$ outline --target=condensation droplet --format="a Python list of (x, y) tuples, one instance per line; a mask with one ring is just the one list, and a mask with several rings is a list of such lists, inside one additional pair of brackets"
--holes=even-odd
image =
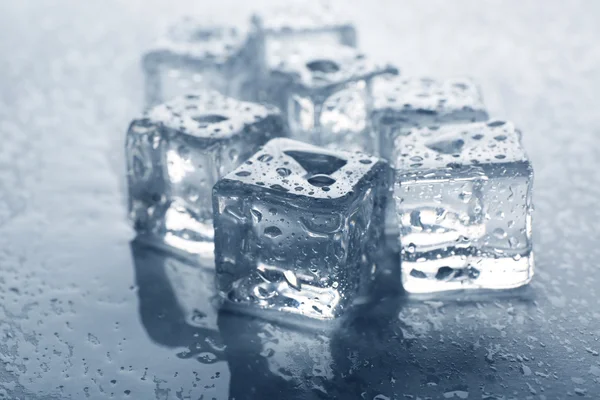
[(285, 177), (289, 176), (291, 174), (291, 170), (287, 168), (277, 168), (276, 171), (280, 176)]
[(282, 235), (282, 230), (275, 226), (270, 226), (264, 229), (264, 235), (270, 238), (275, 238), (281, 235)]
[(507, 235), (503, 228), (495, 228), (493, 231), (493, 235), (498, 239), (502, 239), (506, 238)]

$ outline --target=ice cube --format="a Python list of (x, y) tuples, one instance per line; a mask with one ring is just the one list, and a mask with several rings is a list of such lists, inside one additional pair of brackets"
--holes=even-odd
[(240, 307), (251, 312), (259, 310), (283, 311), (289, 315), (300, 315), (322, 320), (336, 318), (360, 295), (366, 292), (372, 271), (376, 263), (374, 258), (382, 231), (383, 213), (388, 174), (386, 162), (364, 154), (333, 151), (288, 139), (274, 139), (246, 162), (218, 182), (214, 187), (215, 257), (218, 290), (228, 305)]
[(169, 102), (150, 109), (143, 117), (132, 122), (128, 131), (126, 144), (130, 215), (139, 233), (157, 243), (162, 243), (189, 253), (211, 256), (213, 251), (212, 205), (211, 190), (215, 182), (250, 156), (264, 143), (274, 137), (285, 135), (286, 129), (283, 121), (276, 109), (225, 97), (215, 92), (205, 92), (176, 98)]
[[(442, 80), (435, 80), (428, 78), (383, 77), (373, 80), (373, 108), (370, 113), (371, 125), (375, 136), (378, 141), (378, 154), (393, 164), (393, 155), (394, 143), (397, 137), (405, 135), (414, 127), (425, 126), (436, 126), (445, 124), (475, 122), (488, 120), (488, 116), (478, 87), (469, 79), (461, 78)], [(389, 201), (386, 213), (386, 234), (390, 236), (398, 236), (398, 223), (396, 219), (392, 201)]]
[(305, 1), (287, 1), (280, 5), (262, 10), (252, 17), (252, 22), (258, 32), (262, 33), (265, 39), (266, 53), (270, 54), (294, 43), (303, 42), (313, 45), (326, 43), (331, 44), (340, 44), (356, 48), (357, 36), (353, 23), (346, 18), (341, 17), (339, 10), (333, 9), (331, 5), (323, 1), (312, 2), (308, 8)]
[(517, 287), (528, 283), (533, 274), (533, 255), (531, 238), (532, 188), (533, 170), (521, 143), (521, 135), (511, 122), (492, 121), (488, 123), (459, 124), (409, 129), (407, 134), (396, 139), (396, 177), (394, 197), (400, 229), (402, 279), (405, 290), (418, 293), (471, 288), (501, 289)]
[(376, 142), (373, 132), (368, 126), (367, 119), (370, 107), (370, 83), (373, 78), (380, 75), (397, 73), (397, 69), (388, 65), (379, 65), (368, 60), (363, 54), (352, 48), (340, 45), (315, 45), (297, 44), (283, 49), (268, 60), (269, 77), (265, 86), (265, 100), (274, 104), (284, 111), (288, 120), (292, 137), (326, 147), (349, 151), (376, 152)]
[(264, 74), (264, 57), (261, 52), (262, 46), (259, 36), (252, 28), (243, 26), (222, 26), (188, 17), (173, 25), (166, 35), (158, 40), (153, 47), (144, 54), (142, 61), (146, 84), (146, 105), (153, 106), (177, 96), (188, 94), (199, 90), (212, 89), (231, 97), (244, 99), (256, 96), (246, 93), (248, 84)]

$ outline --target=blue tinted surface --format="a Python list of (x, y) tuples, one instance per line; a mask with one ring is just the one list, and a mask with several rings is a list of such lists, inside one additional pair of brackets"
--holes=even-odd
[[(133, 234), (126, 221), (123, 143), (127, 124), (141, 111), (143, 87), (138, 58), (169, 17), (180, 15), (191, 2), (128, 1), (82, 2), (77, 0), (23, 1), (0, 4), (0, 338), (0, 397), (36, 399), (118, 399), (237, 398), (348, 398), (383, 399), (422, 398), (535, 398), (595, 398), (600, 391), (600, 330), (598, 304), (598, 230), (600, 187), (598, 89), (600, 82), (598, 3), (586, 1), (504, 2), (432, 1), (424, 8), (421, 1), (357, 4), (346, 11), (357, 19), (360, 46), (377, 59), (391, 58), (407, 74), (445, 77), (470, 75), (481, 85), (491, 116), (513, 120), (524, 132), (524, 143), (535, 169), (533, 242), (536, 253), (536, 275), (528, 288), (492, 296), (436, 298), (425, 302), (392, 292), (394, 279), (384, 279), (387, 297), (347, 323), (347, 327), (330, 334), (305, 333), (258, 320), (222, 314), (210, 315), (195, 280), (203, 279), (198, 267), (187, 268), (144, 251), (134, 257), (130, 245)], [(222, 20), (233, 20), (251, 8), (244, 2), (221, 1), (217, 3), (193, 2), (197, 11)]]

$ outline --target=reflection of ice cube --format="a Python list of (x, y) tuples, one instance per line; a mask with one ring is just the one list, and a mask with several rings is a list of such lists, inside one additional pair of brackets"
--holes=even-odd
[(136, 239), (131, 245), (135, 268), (142, 323), (149, 336), (160, 345), (177, 349), (177, 357), (183, 359), (194, 359), (203, 364), (212, 364), (225, 361), (225, 346), (218, 331), (217, 318), (218, 314), (215, 304), (214, 271), (212, 266), (193, 262), (186, 258), (149, 247)]
[(183, 313), (188, 324), (195, 327), (217, 330), (217, 311), (212, 301), (216, 294), (213, 286), (214, 276), (214, 272), (209, 269), (196, 265), (188, 264), (174, 257), (170, 257), (165, 259), (164, 267), (166, 276), (172, 286), (177, 302)]
[(532, 170), (520, 142), (520, 133), (509, 123), (494, 121), (487, 123), (458, 124), (432, 128), (412, 128), (407, 135), (396, 139), (396, 157), (397, 175), (394, 195), (401, 233), (402, 274), (405, 290), (416, 292), (422, 292), (468, 288), (508, 288), (522, 285), (530, 281), (533, 271), (533, 259), (531, 239), (531, 198)]
[(268, 143), (246, 163), (223, 178), (214, 186), (215, 222), (215, 250), (218, 286), (222, 296), (232, 304), (243, 306), (247, 309), (280, 311), (320, 319), (330, 319), (339, 315), (363, 292), (374, 263), (374, 252), (379, 244), (384, 198), (388, 175), (387, 164), (375, 158), (361, 154), (327, 150), (318, 147), (287, 139), (274, 139)]
[(205, 92), (174, 99), (170, 102), (152, 108), (140, 119), (133, 121), (128, 132), (126, 145), (130, 206), (130, 212), (139, 233), (155, 241), (189, 253), (212, 257), (213, 247), (212, 208), (212, 187), (217, 180), (242, 162), (270, 138), (285, 134), (284, 123), (276, 110), (256, 104), (238, 101), (220, 95), (215, 92)]
[(293, 381), (302, 386), (318, 384), (319, 379), (325, 380), (333, 378), (332, 363), (330, 347), (330, 339), (325, 335), (313, 332), (296, 330), (265, 322), (261, 322), (261, 330), (258, 335), (262, 345), (261, 355), (266, 357), (268, 367), (272, 374), (279, 376), (287, 381)]

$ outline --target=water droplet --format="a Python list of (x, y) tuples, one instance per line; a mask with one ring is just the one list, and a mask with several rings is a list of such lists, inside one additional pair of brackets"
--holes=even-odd
[(487, 125), (490, 127), (497, 127), (501, 126), (505, 124), (505, 121), (492, 121), (487, 123)]
[(264, 162), (268, 162), (272, 160), (274, 158), (271, 155), (267, 154), (263, 154), (258, 157), (258, 159), (259, 161)]
[(222, 122), (228, 120), (228, 118), (224, 116), (215, 114), (204, 114), (206, 115), (201, 115), (193, 117), (191, 118), (194, 120), (199, 123), (199, 127), (203, 128), (206, 127), (211, 124)]
[(459, 198), (462, 202), (467, 203), (469, 202), (472, 197), (472, 192), (468, 191), (464, 191), (459, 194)]
[(372, 160), (366, 159), (361, 159), (359, 162), (363, 164), (367, 164), (367, 165), (372, 163)]
[(493, 231), (493, 235), (498, 239), (502, 239), (506, 238), (507, 235), (503, 228), (495, 228)]
[(237, 172), (236, 175), (242, 177), (246, 177), (252, 174), (250, 173), (252, 172), (246, 171), (239, 171), (241, 172)]
[(261, 221), (262, 219), (262, 213), (259, 211), (255, 209), (251, 209), (250, 211), (253, 217), (253, 220), (257, 223)]
[(314, 175), (307, 180), (311, 185), (319, 187), (329, 186), (336, 182), (336, 180), (327, 175)]
[(301, 285), (293, 271), (287, 270), (283, 273), (285, 279), (289, 286), (297, 290), (301, 290)]
[(196, 188), (192, 186), (188, 186), (186, 190), (186, 195), (190, 202), (196, 202), (199, 198), (199, 192)]
[(291, 170), (287, 168), (277, 168), (276, 171), (280, 176), (285, 177), (289, 176), (291, 174)]
[(306, 66), (311, 72), (316, 73), (331, 73), (339, 71), (340, 69), (339, 65), (335, 62), (330, 60), (313, 60), (315, 61), (307, 62)]
[(273, 184), (275, 185), (271, 185), (270, 188), (277, 190), (283, 191), (287, 192), (288, 190), (288, 189), (278, 184)]
[(179, 156), (182, 160), (187, 161), (190, 159), (190, 151), (188, 147), (184, 145), (180, 145), (177, 149), (177, 152)]
[(264, 235), (270, 238), (275, 238), (281, 235), (282, 235), (282, 230), (275, 226), (270, 226), (264, 229)]
[(506, 135), (498, 135), (494, 137), (495, 140), (500, 141), (504, 141), (508, 138), (507, 137)]

